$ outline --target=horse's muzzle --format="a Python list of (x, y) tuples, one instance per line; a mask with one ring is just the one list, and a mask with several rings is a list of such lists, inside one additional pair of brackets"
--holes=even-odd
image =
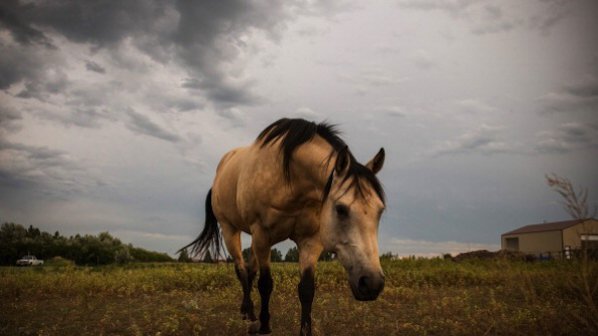
[(359, 277), (356, 282), (352, 281), (350, 282), (352, 291), (355, 298), (360, 301), (370, 301), (375, 300), (382, 291), (384, 287), (384, 282), (385, 282), (383, 274), (366, 274)]

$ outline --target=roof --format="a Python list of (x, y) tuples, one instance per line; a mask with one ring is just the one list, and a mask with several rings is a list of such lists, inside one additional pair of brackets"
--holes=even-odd
[(538, 224), (534, 224), (521, 227), (515, 230), (504, 233), (501, 235), (508, 235), (519, 234), (540, 232), (553, 231), (558, 231), (566, 229), (570, 227), (586, 221), (588, 220), (592, 220), (592, 217), (588, 219), (579, 219), (564, 221), (546, 223)]

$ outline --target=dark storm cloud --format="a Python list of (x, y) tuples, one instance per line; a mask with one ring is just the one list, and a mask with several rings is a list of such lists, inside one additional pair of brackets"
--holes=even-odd
[(20, 5), (18, 0), (8, 0), (0, 2), (0, 27), (4, 27), (5, 29), (9, 30), (14, 39), (19, 42), (24, 44), (39, 43), (48, 47), (52, 47), (51, 43), (45, 35), (40, 31), (32, 27), (23, 16), (26, 12), (30, 10), (34, 7), (32, 4), (24, 5)]
[(25, 80), (34, 79), (42, 75), (44, 59), (43, 55), (39, 53), (37, 49), (32, 46), (22, 45), (24, 46), (6, 45), (0, 40), (0, 70), (0, 90), (6, 90), (13, 84)]
[(51, 28), (72, 41), (90, 43), (100, 46), (118, 42), (125, 37), (137, 34), (144, 30), (151, 31), (153, 19), (162, 14), (169, 2), (155, 1), (133, 1), (39, 1), (28, 4), (12, 2), (13, 11), (19, 15), (19, 20), (28, 28), (34, 26)]
[[(260, 31), (270, 38), (276, 39), (293, 12), (310, 12), (320, 7), (281, 1), (176, 1), (128, 1), (83, 2), (77, 1), (42, 1), (25, 4), (15, 1), (4, 2), (2, 6), (2, 27), (11, 32), (17, 42), (23, 44), (48, 44), (50, 34), (57, 33), (76, 43), (89, 43), (96, 49), (104, 48), (112, 49), (127, 38), (140, 50), (156, 61), (167, 62), (173, 58), (186, 68), (194, 82), (193, 88), (197, 88), (214, 104), (228, 107), (236, 105), (253, 104), (260, 100), (250, 91), (251, 82), (241, 76), (231, 75), (227, 69), (227, 64), (237, 58), (245, 45), (242, 35)], [(8, 65), (16, 65), (10, 73), (3, 73), (0, 88), (6, 88), (26, 77), (23, 60), (13, 58)], [(88, 61), (85, 67), (89, 70), (103, 73), (103, 67)], [(39, 95), (35, 90), (28, 90), (20, 96), (27, 97)], [(332, 10), (326, 6), (321, 10)], [(3, 72), (10, 72), (3, 66)]]
[(249, 88), (249, 83), (245, 80), (229, 76), (223, 68), (228, 62), (236, 58), (245, 44), (238, 36), (242, 33), (252, 29), (264, 31), (270, 38), (277, 38), (277, 32), (284, 28), (284, 20), (288, 18), (288, 9), (283, 6), (283, 2), (270, 2), (266, 3), (238, 1), (190, 2), (181, 1), (176, 4), (180, 17), (177, 29), (173, 37), (173, 41), (179, 48), (179, 56), (190, 71), (194, 76), (183, 85), (188, 88), (204, 90), (208, 98), (214, 103), (225, 106), (251, 104), (257, 102), (258, 98), (253, 95)]
[(157, 124), (152, 121), (146, 116), (136, 112), (132, 109), (128, 109), (127, 113), (130, 118), (130, 123), (127, 124), (127, 127), (131, 130), (135, 132), (164, 140), (171, 142), (178, 142), (182, 139), (177, 135), (167, 130), (161, 126)]

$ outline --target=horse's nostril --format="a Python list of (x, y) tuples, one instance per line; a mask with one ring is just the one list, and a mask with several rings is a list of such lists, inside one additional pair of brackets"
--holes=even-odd
[(358, 285), (358, 289), (362, 292), (367, 292), (369, 289), (369, 277), (367, 276), (363, 276), (359, 278)]

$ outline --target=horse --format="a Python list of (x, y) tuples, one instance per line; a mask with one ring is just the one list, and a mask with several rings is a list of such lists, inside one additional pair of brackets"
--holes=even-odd
[[(215, 179), (205, 201), (206, 220), (204, 228), (198, 237), (184, 248), (192, 247), (192, 254), (197, 255), (209, 252), (220, 255), (222, 240), (234, 262), (235, 271), (244, 293), (240, 310), (243, 318), (251, 321), (248, 334), (271, 334), (269, 302), (273, 287), (270, 267), (271, 246), (290, 238), (298, 246), (300, 277), (298, 294), (301, 305), (300, 335), (312, 335), (311, 309), (315, 291), (315, 267), (322, 251), (333, 252), (347, 272), (351, 290), (355, 299), (363, 301), (375, 300), (384, 288), (384, 274), (380, 264), (377, 238), (379, 222), (385, 207), (385, 198), (383, 188), (376, 175), (382, 168), (385, 156), (383, 147), (365, 166), (356, 160), (334, 125), (283, 118), (265, 128), (251, 145), (233, 149), (223, 156), (217, 168)], [(259, 278), (257, 284), (261, 300), (261, 308), (257, 322), (250, 293), (259, 268)], [(251, 235), (251, 254), (248, 263), (243, 260), (241, 244), (241, 231)]]

